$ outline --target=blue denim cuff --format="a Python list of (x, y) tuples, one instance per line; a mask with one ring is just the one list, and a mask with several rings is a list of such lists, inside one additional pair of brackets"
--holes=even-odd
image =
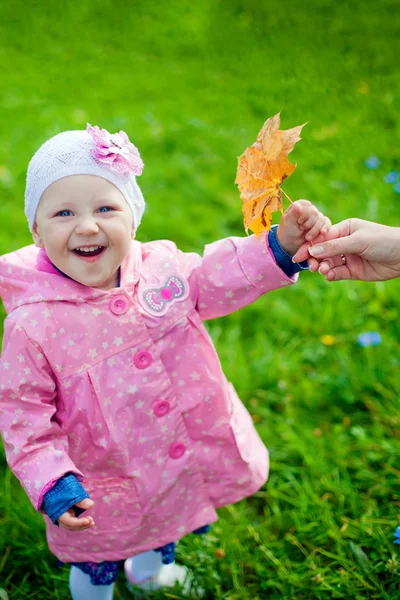
[[(45, 494), (43, 502), (43, 508), (46, 513), (54, 524), (58, 526), (57, 519), (65, 512), (75, 504), (86, 498), (89, 498), (89, 495), (77, 479), (72, 473), (68, 473), (59, 479), (51, 489)], [(85, 511), (77, 507), (73, 508), (77, 517)]]
[(292, 257), (284, 251), (278, 240), (277, 235), (277, 230), (278, 226), (274, 224), (271, 228), (268, 235), (268, 240), (269, 246), (273, 254), (278, 265), (287, 276), (290, 277), (299, 272), (304, 270), (308, 270), (308, 262), (307, 260), (300, 263), (292, 263)]

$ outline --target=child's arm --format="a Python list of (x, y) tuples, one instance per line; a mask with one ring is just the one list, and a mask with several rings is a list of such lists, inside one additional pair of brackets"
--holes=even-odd
[(49, 364), (38, 346), (28, 339), (24, 331), (16, 322), (17, 317), (9, 317), (5, 321), (2, 356), (0, 363), (1, 384), (0, 389), (0, 429), (2, 433), (8, 464), (23, 486), (32, 503), (37, 510), (43, 510), (43, 500), (45, 493), (54, 486), (55, 482), (68, 473), (73, 473), (80, 481), (84, 477), (68, 456), (68, 441), (54, 417), (56, 412), (56, 385)]
[[(200, 317), (204, 320), (227, 315), (253, 302), (265, 293), (295, 283), (297, 275), (287, 275), (280, 267), (270, 247), (268, 234), (264, 231), (257, 239), (254, 235), (240, 238), (234, 237), (223, 239), (206, 246), (202, 257), (196, 254), (178, 252), (179, 271), (188, 279), (191, 294)], [(278, 239), (284, 251), (291, 257), (304, 242), (307, 235), (312, 238), (323, 229), (330, 229), (330, 221), (307, 201), (298, 201), (292, 204), (282, 218), (282, 223), (278, 229)]]

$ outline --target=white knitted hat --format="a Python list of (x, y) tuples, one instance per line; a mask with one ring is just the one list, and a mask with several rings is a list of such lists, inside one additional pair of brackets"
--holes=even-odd
[(42, 195), (51, 184), (65, 177), (72, 175), (94, 175), (104, 178), (116, 186), (123, 195), (132, 211), (135, 230), (139, 226), (145, 207), (145, 201), (134, 174), (140, 174), (143, 166), (139, 153), (123, 131), (112, 135), (105, 130), (89, 126), (87, 130), (66, 131), (59, 134), (50, 139), (42, 145), (32, 158), (28, 166), (25, 197), (25, 212), (31, 232), (34, 224), (37, 208)]

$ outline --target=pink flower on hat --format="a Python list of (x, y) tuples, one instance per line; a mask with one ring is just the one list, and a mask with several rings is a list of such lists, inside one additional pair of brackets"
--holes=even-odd
[(137, 176), (142, 174), (144, 164), (141, 158), (138, 150), (130, 141), (126, 133), (122, 129), (119, 133), (111, 134), (105, 129), (101, 129), (97, 126), (92, 126), (88, 123), (86, 130), (93, 138), (96, 143), (95, 148), (91, 149), (91, 153), (97, 162), (109, 166), (110, 169), (120, 175), (126, 175), (133, 174)]

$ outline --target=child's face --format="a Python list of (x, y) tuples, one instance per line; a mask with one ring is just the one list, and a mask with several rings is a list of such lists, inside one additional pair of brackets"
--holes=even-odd
[(117, 286), (119, 267), (130, 250), (130, 241), (133, 236), (133, 217), (132, 212), (124, 197), (116, 187), (105, 179), (91, 175), (75, 175), (66, 177), (54, 183), (46, 189), (40, 200), (32, 233), (36, 245), (44, 247), (52, 263), (65, 274), (81, 284), (92, 287), (107, 290)]

